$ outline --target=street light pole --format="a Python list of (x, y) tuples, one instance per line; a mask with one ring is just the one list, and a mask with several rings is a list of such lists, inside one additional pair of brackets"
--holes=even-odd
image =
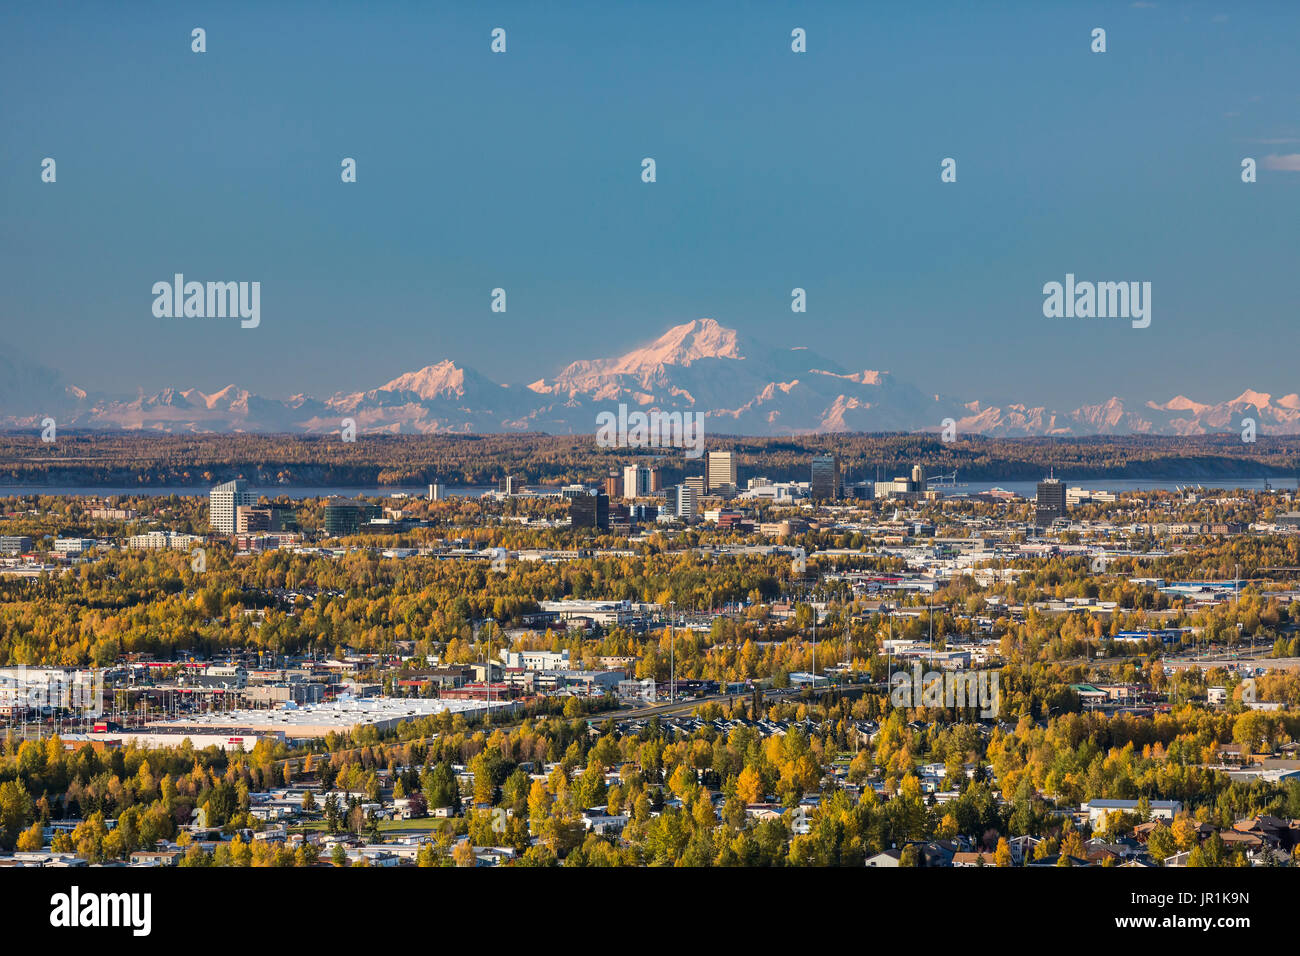
[(846, 662), (845, 672), (842, 676), (841, 683), (841, 688), (852, 671), (852, 652), (851, 611), (845, 610), (845, 623), (846, 627), (845, 634)]
[(887, 661), (886, 690), (886, 697), (888, 701), (891, 688), (890, 687), (892, 675), (892, 645), (893, 641), (892, 628), (892, 617), (893, 609), (891, 605), (888, 612), (889, 634), (889, 638), (887, 644)]

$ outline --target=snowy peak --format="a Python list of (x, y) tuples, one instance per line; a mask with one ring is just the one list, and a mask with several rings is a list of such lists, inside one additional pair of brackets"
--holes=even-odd
[(1149, 408), (1171, 412), (1189, 412), (1195, 415), (1202, 414), (1209, 406), (1194, 402), (1189, 398), (1180, 394), (1163, 404), (1152, 402), (1147, 403)]
[(618, 368), (630, 371), (651, 367), (674, 366), (687, 366), (702, 359), (743, 359), (737, 331), (723, 327), (712, 318), (703, 318), (673, 327), (647, 347), (627, 353), (618, 362)]
[(1226, 404), (1235, 407), (1251, 406), (1261, 409), (1266, 408), (1270, 405), (1271, 397), (1270, 393), (1263, 393), (1248, 389), (1238, 397)]
[(888, 371), (867, 370), (851, 373), (841, 373), (819, 369), (809, 369), (812, 373), (846, 379), (861, 385), (882, 386), (888, 384), (891, 380), (891, 375)]
[(417, 371), (405, 373), (378, 387), (377, 392), (409, 392), (423, 399), (431, 399), (453, 395), (459, 398), (465, 394), (466, 375), (464, 370), (458, 367), (449, 359), (433, 365), (427, 366)]
[(744, 360), (737, 331), (723, 327), (712, 318), (702, 318), (673, 327), (647, 346), (633, 350), (621, 356), (573, 362), (558, 375), (553, 386), (540, 381), (528, 386), (534, 391), (574, 394), (581, 392), (596, 391), (612, 385), (638, 386), (643, 389), (666, 382), (670, 369), (683, 370), (707, 360)]

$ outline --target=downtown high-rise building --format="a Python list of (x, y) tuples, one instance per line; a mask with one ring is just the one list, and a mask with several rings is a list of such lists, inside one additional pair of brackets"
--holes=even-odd
[(693, 520), (697, 516), (698, 506), (698, 499), (695, 487), (686, 484), (682, 484), (675, 487), (670, 494), (670, 502), (677, 517), (687, 521)]
[(575, 528), (582, 527), (601, 529), (608, 529), (610, 524), (610, 506), (609, 497), (600, 489), (594, 494), (587, 494), (574, 497), (569, 500), (571, 526)]
[(817, 500), (838, 499), (841, 495), (841, 478), (839, 456), (834, 454), (813, 455), (811, 466), (810, 485), (810, 496)]
[(216, 485), (210, 492), (209, 513), (209, 523), (213, 530), (219, 533), (230, 534), (236, 533), (236, 509), (240, 507), (251, 507), (257, 505), (257, 494), (249, 490), (249, 483), (242, 478)]
[(627, 499), (634, 499), (649, 496), (652, 492), (652, 469), (645, 466), (630, 465), (624, 468), (623, 477), (623, 497)]
[(1038, 483), (1035, 506), (1035, 528), (1049, 528), (1055, 519), (1067, 517), (1067, 506), (1065, 484), (1060, 480), (1050, 477)]
[(710, 492), (719, 492), (734, 491), (737, 486), (737, 471), (735, 457), (735, 453), (731, 451), (707, 452), (707, 457), (705, 491)]

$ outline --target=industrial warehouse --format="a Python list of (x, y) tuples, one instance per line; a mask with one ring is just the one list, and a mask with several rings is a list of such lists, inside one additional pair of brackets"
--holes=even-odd
[(179, 745), (188, 738), (196, 749), (214, 745), (221, 749), (251, 750), (262, 737), (287, 742), (324, 738), (331, 733), (346, 734), (370, 727), (381, 733), (395, 729), (400, 722), (447, 713), (470, 720), (485, 715), (489, 707), (494, 711), (514, 709), (517, 705), (508, 701), (483, 701), (447, 699), (391, 698), (345, 698), (333, 702), (303, 705), (287, 704), (276, 710), (242, 709), (198, 714), (175, 720), (151, 721), (143, 731), (99, 731), (83, 735), (65, 735), (65, 742), (116, 743), (126, 744), (133, 741), (140, 746), (153, 748)]

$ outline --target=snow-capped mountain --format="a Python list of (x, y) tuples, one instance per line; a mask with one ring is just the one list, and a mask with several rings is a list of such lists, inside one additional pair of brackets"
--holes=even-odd
[(1259, 434), (1300, 434), (1300, 397), (1247, 390), (1231, 401), (1208, 405), (1180, 395), (1166, 401), (1133, 401), (1116, 397), (1068, 411), (1024, 404), (995, 405), (929, 392), (880, 370), (850, 370), (805, 348), (772, 348), (706, 317), (675, 326), (649, 344), (619, 356), (575, 360), (553, 377), (522, 385), (501, 384), (474, 370), (447, 360), (399, 375), (376, 388), (318, 399), (301, 394), (284, 400), (264, 398), (231, 384), (215, 392), (172, 388), (133, 397), (95, 395), (65, 384), (48, 369), (0, 357), (0, 427), (37, 427), (44, 416), (54, 416), (61, 426), (177, 432), (236, 431), (326, 433), (338, 431), (344, 418), (354, 419), (358, 433), (479, 433), (529, 430), (556, 433), (595, 432), (597, 414), (625, 402), (630, 409), (704, 412), (708, 429), (723, 434), (779, 435), (847, 431), (940, 431), (946, 418), (955, 421), (958, 433), (997, 436), (1124, 434), (1199, 434), (1240, 431), (1242, 418), (1254, 418)]

